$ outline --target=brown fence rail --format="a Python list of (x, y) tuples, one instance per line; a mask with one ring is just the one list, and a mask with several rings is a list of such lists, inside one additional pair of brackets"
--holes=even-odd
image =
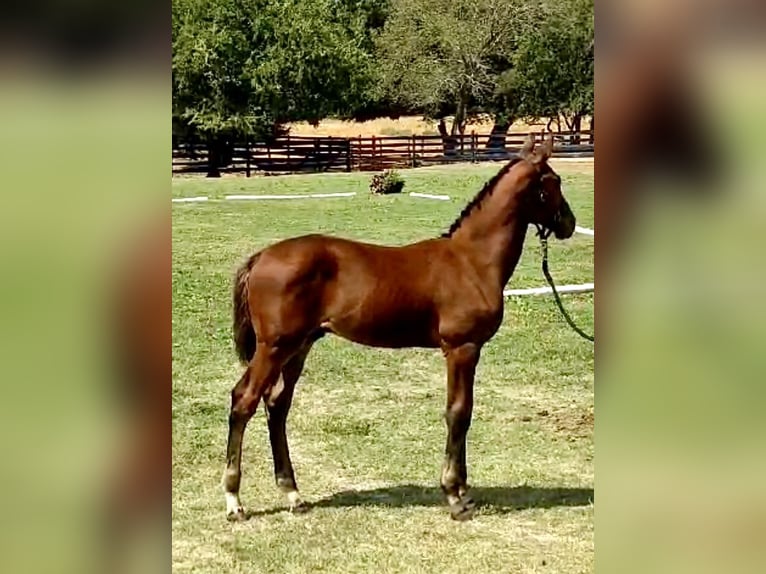
[[(238, 142), (226, 145), (218, 169), (221, 173), (245, 173), (248, 177), (253, 173), (277, 174), (282, 173), (344, 171), (376, 171), (392, 168), (403, 168), (456, 162), (501, 161), (515, 156), (528, 134), (508, 134), (504, 139), (486, 134), (472, 133), (453, 137), (415, 135), (409, 136), (357, 137), (353, 138), (288, 136), (274, 140), (268, 144), (261, 142)], [(206, 173), (210, 171), (208, 146), (203, 143), (176, 142), (173, 149), (172, 173)], [(554, 155), (561, 157), (594, 157), (593, 133), (589, 131), (554, 133)]]

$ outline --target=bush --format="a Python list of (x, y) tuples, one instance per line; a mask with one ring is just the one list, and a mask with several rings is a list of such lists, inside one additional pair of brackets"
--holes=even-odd
[(402, 190), (405, 182), (395, 170), (387, 170), (382, 173), (374, 175), (370, 184), (370, 189), (372, 193), (379, 194), (387, 194), (400, 193)]

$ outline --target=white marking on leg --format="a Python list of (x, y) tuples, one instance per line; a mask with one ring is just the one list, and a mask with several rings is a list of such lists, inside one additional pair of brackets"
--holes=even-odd
[(299, 506), (302, 502), (302, 498), (297, 490), (293, 490), (286, 494), (291, 508)]
[(461, 500), (459, 496), (448, 494), (447, 497), (448, 504), (451, 506), (456, 504)]
[(227, 515), (236, 514), (244, 511), (240, 501), (238, 493), (225, 492), (226, 506), (226, 511)]

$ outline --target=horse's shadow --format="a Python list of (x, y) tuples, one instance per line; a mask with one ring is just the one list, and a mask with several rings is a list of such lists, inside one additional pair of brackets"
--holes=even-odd
[[(574, 488), (538, 487), (524, 485), (513, 487), (476, 487), (469, 490), (481, 513), (492, 514), (506, 514), (520, 510), (535, 508), (569, 507), (588, 506), (594, 502), (594, 490), (590, 488)], [(308, 508), (329, 508), (362, 507), (366, 506), (400, 508), (407, 507), (430, 507), (447, 506), (441, 488), (409, 484), (395, 486), (364, 490), (346, 490), (306, 504)], [(248, 513), (248, 517), (270, 515), (285, 511), (285, 506)]]

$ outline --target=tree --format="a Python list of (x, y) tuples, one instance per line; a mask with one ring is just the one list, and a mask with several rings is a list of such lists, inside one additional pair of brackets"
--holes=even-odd
[(389, 15), (382, 32), (376, 39), (376, 56), (379, 61), (379, 89), (381, 94), (404, 106), (419, 110), (427, 116), (437, 118), (454, 115), (450, 135), (462, 134), (470, 115), (490, 109), (496, 92), (499, 66), (509, 62), (513, 54), (516, 37), (523, 28), (529, 11), (523, 0), (392, 0)]
[(370, 0), (176, 0), (173, 4), (172, 30), (173, 52), (173, 112), (177, 122), (190, 127), (207, 137), (212, 151), (218, 148), (221, 140), (246, 135), (262, 138), (275, 134), (285, 122), (303, 120), (314, 122), (333, 114), (351, 113), (365, 96), (372, 68), (369, 40), (365, 43), (368, 25), (367, 8), (375, 3)]
[[(468, 121), (479, 114), (492, 114), (495, 124), (489, 146), (503, 147), (508, 126), (519, 117), (536, 118), (562, 115), (573, 127), (593, 109), (593, 0), (424, 0), (175, 0), (172, 9), (174, 135), (198, 134), (207, 140), (214, 172), (218, 163), (225, 164), (235, 137), (269, 138), (282, 133), (283, 124), (294, 121), (317, 122), (328, 116), (361, 119), (415, 112), (439, 120), (446, 145), (464, 131)], [(450, 130), (443, 121), (446, 116), (455, 116)]]
[(517, 100), (519, 113), (524, 117), (532, 119), (563, 117), (569, 129), (579, 131), (581, 120), (584, 116), (593, 114), (594, 106), (593, 84), (594, 76), (594, 61), (593, 57), (594, 35), (593, 0), (562, 0), (557, 3), (544, 6), (538, 25), (529, 29), (521, 36), (512, 61), (512, 68), (503, 76), (501, 92), (514, 94)]
[(439, 129), (446, 139), (464, 131), (467, 120), (473, 115), (488, 113), (495, 119), (488, 147), (503, 147), (508, 127), (519, 117), (534, 119), (563, 116), (570, 126), (577, 129), (583, 115), (593, 113), (593, 0), (561, 0), (554, 3), (537, 0), (392, 0), (389, 18), (376, 42), (376, 56), (380, 60), (378, 90), (394, 101), (434, 118), (454, 115), (453, 127), (448, 131), (442, 121)]

